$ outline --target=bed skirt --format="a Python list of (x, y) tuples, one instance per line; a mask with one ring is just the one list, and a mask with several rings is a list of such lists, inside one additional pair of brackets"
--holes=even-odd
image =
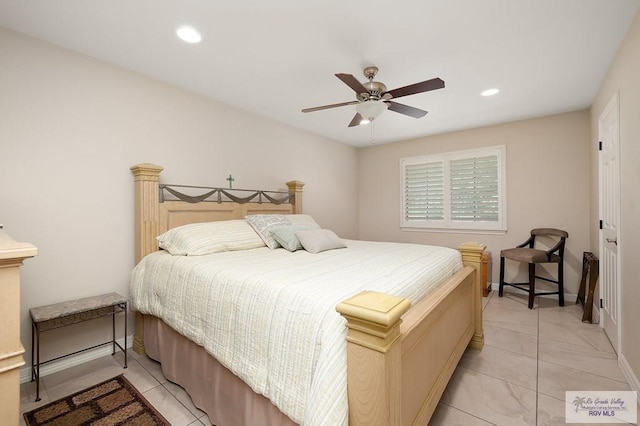
[(161, 363), (162, 370), (166, 378), (184, 388), (190, 396), (195, 406), (207, 413), (212, 424), (221, 426), (230, 425), (257, 425), (290, 426), (297, 425), (285, 415), (264, 396), (256, 393), (252, 389), (199, 346), (178, 333), (158, 318), (146, 314), (144, 322), (144, 339), (146, 352), (149, 357)]

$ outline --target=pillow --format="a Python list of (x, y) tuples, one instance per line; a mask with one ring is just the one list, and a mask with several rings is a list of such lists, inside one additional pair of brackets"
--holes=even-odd
[(273, 236), (278, 243), (284, 248), (289, 251), (292, 252), (303, 248), (299, 240), (296, 236), (295, 233), (302, 230), (319, 229), (321, 228), (316, 224), (308, 223), (303, 223), (297, 224), (292, 224), (279, 227), (273, 230)]
[(174, 228), (157, 237), (159, 247), (174, 255), (186, 255), (190, 256), (203, 255), (227, 251), (241, 250), (264, 247), (264, 243), (255, 231), (243, 220), (220, 221), (189, 224)]
[(305, 230), (296, 232), (296, 236), (305, 250), (311, 253), (317, 253), (328, 250), (342, 248), (347, 248), (346, 244), (332, 231), (327, 229), (316, 229), (314, 230)]
[(294, 214), (290, 215), (286, 215), (285, 217), (293, 224), (310, 224), (315, 225), (316, 229), (320, 229), (320, 227), (314, 219), (310, 215), (302, 214)]
[(291, 222), (283, 215), (278, 214), (270, 215), (248, 215), (244, 218), (270, 249), (275, 249), (281, 246), (275, 239), (272, 234), (275, 229), (287, 225), (291, 225)]

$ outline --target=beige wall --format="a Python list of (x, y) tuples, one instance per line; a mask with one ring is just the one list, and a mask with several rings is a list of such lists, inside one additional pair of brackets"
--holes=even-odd
[[(147, 78), (0, 28), (0, 206), (0, 222), (13, 237), (39, 246), (39, 255), (23, 267), (22, 298), (22, 340), (29, 353), (28, 307), (112, 291), (128, 294), (128, 277), (133, 264), (133, 186), (128, 166), (140, 162), (153, 162), (165, 166), (164, 180), (170, 182), (225, 186), (224, 178), (232, 172), (238, 187), (282, 188), (285, 180), (296, 179), (306, 181), (305, 210), (325, 226), (348, 238), (427, 243), (454, 247), (467, 239), (485, 242), (494, 255), (493, 281), (497, 283), (499, 250), (523, 241), (532, 226), (555, 226), (568, 230), (567, 290), (576, 293), (582, 250), (597, 251), (597, 163), (592, 144), (597, 137), (597, 117), (614, 92), (620, 90), (621, 130), (622, 218), (621, 222), (622, 352), (638, 377), (640, 373), (640, 311), (634, 307), (640, 296), (632, 265), (640, 256), (639, 198), (634, 182), (640, 181), (640, 82), (640, 19), (638, 15), (589, 111), (582, 111), (469, 130), (358, 150), (236, 109)], [(399, 158), (502, 144), (507, 145), (508, 231), (506, 235), (460, 234), (400, 231)], [(106, 337), (104, 326), (79, 326), (58, 345), (55, 341), (63, 333), (52, 332), (49, 353), (56, 354)]]
[[(632, 369), (637, 381), (640, 377), (640, 301), (640, 286), (636, 267), (640, 258), (640, 192), (637, 187), (640, 180), (640, 81), (638, 77), (640, 73), (640, 12), (632, 24), (595, 98), (591, 108), (591, 122), (592, 140), (598, 140), (598, 118), (615, 92), (619, 92), (620, 164), (620, 219), (618, 240), (620, 269), (619, 282), (621, 304), (620, 308), (621, 328), (620, 354)], [(598, 156), (595, 152), (591, 160), (591, 208), (592, 224), (598, 219)], [(591, 242), (593, 251), (598, 252), (599, 231), (592, 227)]]
[[(582, 253), (589, 248), (589, 113), (585, 110), (417, 139), (403, 142), (361, 149), (358, 157), (359, 183), (360, 238), (366, 240), (383, 240), (422, 243), (455, 247), (466, 240), (479, 241), (487, 245), (493, 256), (493, 282), (498, 282), (500, 250), (524, 242), (533, 227), (555, 227), (569, 231), (566, 255), (565, 292), (576, 294), (580, 277)], [(506, 235), (495, 235), (401, 231), (400, 226), (400, 182), (399, 160), (404, 157), (469, 149), (496, 145), (506, 145), (508, 231)], [(515, 273), (515, 269), (507, 269), (508, 273)]]
[[(357, 150), (261, 117), (247, 113), (142, 76), (7, 30), (0, 29), (0, 222), (15, 239), (32, 243), (39, 248), (39, 256), (24, 265), (22, 287), (22, 339), (28, 354), (30, 350), (29, 307), (114, 291), (128, 295), (129, 274), (134, 264), (133, 241), (133, 182), (129, 167), (140, 162), (152, 162), (165, 167), (164, 182), (226, 186), (225, 178), (231, 172), (235, 178), (235, 187), (273, 189), (286, 188), (284, 181), (295, 179), (306, 182), (304, 207), (323, 226), (334, 230), (343, 237), (357, 238)], [(51, 332), (43, 352), (44, 357), (96, 341), (106, 340), (109, 328), (88, 324), (71, 329)], [(63, 334), (67, 334), (62, 343), (55, 342)]]

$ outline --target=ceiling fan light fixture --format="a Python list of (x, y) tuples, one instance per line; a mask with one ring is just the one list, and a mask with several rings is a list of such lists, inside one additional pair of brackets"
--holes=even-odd
[(388, 107), (388, 106), (385, 102), (376, 100), (371, 100), (360, 103), (356, 106), (356, 110), (363, 118), (360, 124), (365, 124), (375, 119), (383, 113)]

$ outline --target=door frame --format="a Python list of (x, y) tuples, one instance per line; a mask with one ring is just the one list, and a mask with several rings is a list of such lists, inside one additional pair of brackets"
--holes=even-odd
[[(620, 183), (620, 119), (619, 92), (616, 91), (601, 112), (598, 119), (598, 139), (601, 140), (602, 132), (602, 118), (613, 108), (615, 108), (617, 131), (617, 139), (615, 148), (616, 152), (617, 169), (615, 176), (618, 195), (617, 199), (616, 220), (618, 241), (621, 234), (621, 224), (620, 220), (621, 212)], [(622, 349), (621, 345), (622, 313), (620, 283), (622, 278), (621, 265), (621, 244), (618, 242), (616, 252), (616, 284), (617, 326), (617, 345), (614, 349), (619, 358)], [(603, 219), (603, 206), (604, 202), (603, 191), (603, 169), (602, 152), (599, 148), (598, 153), (598, 208), (599, 218)], [(599, 227), (599, 254), (604, 253), (604, 230)], [(604, 330), (604, 322), (602, 313), (600, 311), (600, 305), (598, 302), (599, 325)], [(603, 299), (603, 290), (602, 285), (599, 285), (599, 298)], [(603, 264), (601, 262), (600, 273), (601, 278), (604, 275), (602, 269)]]

